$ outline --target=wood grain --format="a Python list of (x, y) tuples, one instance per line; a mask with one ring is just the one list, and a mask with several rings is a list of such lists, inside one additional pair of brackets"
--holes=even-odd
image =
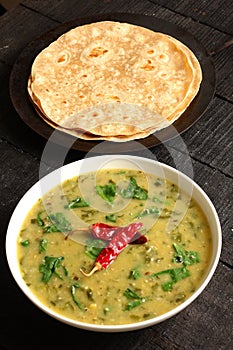
[(231, 121), (233, 117), (233, 112), (232, 105), (225, 101), (217, 97), (212, 101), (204, 115), (187, 132), (182, 135), (189, 149), (191, 156), (203, 163), (208, 164), (212, 167), (218, 169), (228, 176), (233, 176), (233, 159), (232, 146), (233, 148), (232, 140), (233, 126)]
[[(161, 0), (90, 0), (86, 1), (46, 0), (42, 1), (30, 0), (23, 0), (16, 8), (9, 11), (0, 17), (0, 77), (1, 81), (0, 98), (1, 102), (0, 119), (0, 211), (1, 215), (0, 236), (1, 274), (0, 303), (0, 349), (8, 350), (23, 349), (53, 349), (62, 350), (71, 344), (78, 347), (84, 343), (85, 349), (108, 350), (200, 350), (232, 350), (232, 283), (233, 279), (232, 264), (232, 233), (233, 163), (232, 148), (233, 86), (232, 82), (233, 70), (233, 46), (224, 47), (225, 43), (233, 37), (233, 10), (231, 0), (212, 0), (208, 1), (196, 0), (169, 1)], [(223, 237), (223, 243), (220, 261), (212, 279), (201, 295), (186, 309), (171, 319), (150, 328), (134, 332), (108, 334), (89, 332), (73, 328), (52, 319), (37, 308), (26, 298), (17, 286), (10, 273), (5, 256), (5, 238), (8, 222), (16, 204), (29, 187), (38, 180), (42, 154), (46, 141), (25, 125), (17, 114), (11, 102), (9, 91), (9, 79), (12, 67), (16, 59), (25, 46), (38, 36), (62, 23), (80, 17), (113, 12), (124, 12), (145, 14), (164, 19), (180, 26), (195, 36), (212, 56), (216, 71), (217, 83), (215, 96), (205, 113), (189, 130), (173, 139), (149, 150), (145, 148), (135, 154), (145, 157), (156, 159), (179, 169), (195, 180), (209, 196), (216, 208), (221, 222)], [(45, 173), (49, 172), (59, 166), (64, 149), (57, 147), (42, 165)], [(67, 163), (89, 156), (95, 156), (94, 151), (87, 154), (70, 149), (63, 163)]]
[[(26, 44), (45, 31), (47, 31), (55, 26), (58, 23), (36, 12), (32, 15), (31, 11), (26, 8), (19, 6), (11, 10), (1, 17), (1, 25), (0, 48), (0, 61), (9, 65), (13, 65), (16, 59)], [(15, 18), (13, 25), (10, 20), (12, 16)]]
[(176, 1), (156, 0), (151, 0), (151, 2), (161, 5), (177, 13), (182, 14), (186, 16), (196, 20), (207, 25), (215, 28), (232, 35), (233, 31), (232, 23), (233, 15), (232, 0), (217, 1), (211, 0), (212, 1), (192, 0), (180, 0)]

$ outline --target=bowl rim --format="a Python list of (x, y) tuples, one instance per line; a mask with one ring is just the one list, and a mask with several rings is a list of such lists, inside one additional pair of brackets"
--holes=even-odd
[[(216, 269), (220, 258), (222, 246), (222, 234), (220, 222), (217, 212), (212, 202), (204, 190), (191, 178), (182, 172), (166, 164), (153, 159), (130, 155), (123, 155), (104, 155), (86, 158), (69, 163), (54, 170), (40, 179), (25, 192), (14, 209), (8, 224), (5, 245), (6, 255), (9, 269), (16, 283), (24, 294), (40, 309), (55, 319), (69, 325), (82, 329), (99, 332), (120, 332), (131, 331), (149, 327), (157, 324), (174, 316), (183, 310), (195, 300), (203, 291), (211, 280)], [(17, 216), (24, 203), (30, 199), (30, 206), (28, 203), (28, 212), (35, 202), (42, 196), (38, 194), (42, 184), (50, 183), (53, 178), (57, 176), (63, 171), (67, 173), (74, 171), (76, 167), (80, 168), (86, 162), (96, 162), (101, 165), (105, 162), (113, 160), (134, 160), (137, 165), (139, 161), (156, 167), (160, 167), (168, 173), (180, 177), (187, 183), (191, 184), (193, 189), (202, 197), (210, 212), (214, 220), (216, 238), (215, 251), (213, 246), (211, 260), (207, 271), (203, 280), (195, 292), (185, 301), (173, 309), (163, 314), (147, 320), (128, 324), (110, 325), (100, 325), (83, 322), (66, 317), (52, 310), (41, 302), (26, 285), (22, 277), (17, 259), (17, 239), (21, 225), (27, 214), (21, 220), (20, 224), (17, 225)], [(38, 197), (32, 201), (31, 196), (35, 191)], [(54, 188), (59, 182), (49, 186), (48, 190)], [(76, 175), (65, 177), (62, 181)], [(15, 224), (18, 228), (17, 234), (15, 231)], [(13, 250), (12, 249), (12, 243), (16, 244)], [(15, 253), (12, 256), (12, 251)]]

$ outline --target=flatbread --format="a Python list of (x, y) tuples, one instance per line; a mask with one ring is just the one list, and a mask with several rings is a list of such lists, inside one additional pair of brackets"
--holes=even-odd
[(144, 137), (173, 123), (187, 108), (198, 92), (202, 78), (202, 73), (200, 65), (196, 57), (188, 47), (173, 37), (132, 24), (108, 21), (103, 21), (76, 27), (61, 36), (47, 47), (38, 55), (33, 63), (28, 83), (28, 91), (33, 103), (43, 116), (45, 121), (58, 127), (65, 132), (73, 134), (80, 134), (82, 139), (90, 139), (125, 140)]

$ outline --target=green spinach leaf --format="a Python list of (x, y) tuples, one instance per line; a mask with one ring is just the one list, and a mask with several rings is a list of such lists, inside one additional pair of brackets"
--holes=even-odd
[(62, 260), (64, 260), (64, 257), (61, 256), (59, 257), (45, 256), (44, 261), (39, 267), (39, 270), (42, 274), (42, 281), (46, 283), (48, 283), (52, 276), (55, 275), (60, 279), (62, 279), (62, 278), (58, 272), (58, 268), (60, 267)]
[(71, 287), (71, 292), (72, 298), (74, 302), (79, 308), (82, 312), (83, 310), (84, 312), (85, 308), (79, 301), (76, 296), (76, 289), (79, 289), (80, 288), (80, 284), (78, 282), (74, 284)]
[(110, 222), (114, 222), (115, 223), (117, 219), (117, 218), (116, 214), (110, 214), (105, 216), (106, 221)]
[(143, 210), (141, 214), (139, 214), (138, 218), (139, 218), (149, 215), (154, 214), (158, 215), (159, 213), (159, 209), (156, 207), (151, 207), (153, 208), (148, 208), (144, 210)]
[(25, 247), (29, 246), (30, 242), (30, 241), (31, 240), (27, 239), (23, 241), (22, 240), (21, 245)]
[(100, 254), (101, 250), (105, 247), (105, 243), (102, 240), (98, 239), (88, 239), (85, 246), (85, 254), (90, 257), (90, 258), (95, 260), (98, 255)]
[(133, 298), (135, 299), (139, 299), (139, 300), (143, 299), (143, 298), (129, 288), (127, 288), (124, 292), (124, 296), (125, 296), (129, 299)]
[(109, 182), (109, 183), (103, 186), (97, 185), (96, 188), (97, 194), (103, 199), (107, 202), (111, 204), (112, 204), (114, 199), (116, 195), (116, 186), (114, 182), (110, 181)]
[(69, 208), (70, 209), (84, 207), (89, 207), (89, 203), (85, 201), (82, 197), (78, 197), (74, 199), (70, 201), (69, 201), (67, 205), (65, 205), (65, 208)]
[(124, 291), (124, 295), (127, 299), (131, 299), (130, 300), (126, 305), (125, 310), (129, 311), (145, 302), (146, 300), (146, 298), (144, 297), (142, 297), (135, 292), (129, 288), (128, 288)]
[(138, 185), (135, 178), (131, 177), (130, 180), (128, 187), (126, 189), (122, 189), (121, 192), (121, 196), (124, 198), (133, 198), (142, 200), (146, 200), (148, 198), (148, 194), (147, 191), (139, 186)]
[(164, 291), (168, 291), (172, 289), (173, 285), (178, 282), (178, 281), (190, 276), (190, 272), (185, 268), (187, 267), (180, 267), (182, 268), (177, 268), (164, 270), (150, 275), (150, 277), (158, 277), (162, 275), (168, 275), (170, 276), (170, 280), (162, 283), (162, 288)]
[(72, 229), (70, 222), (67, 219), (63, 213), (57, 213), (49, 215), (49, 217), (50, 221), (54, 224), (51, 226), (53, 229), (51, 232), (55, 232), (53, 230), (55, 229), (59, 232), (64, 232), (71, 231)]
[(36, 220), (38, 225), (42, 228), (44, 233), (59, 232), (67, 232), (72, 230), (71, 224), (70, 223), (67, 219), (63, 213), (58, 212), (58, 213), (51, 214), (42, 219), (42, 213), (38, 213), (37, 215), (37, 219)]
[(129, 311), (136, 307), (141, 305), (142, 303), (142, 301), (140, 300), (131, 300), (133, 301), (129, 301), (127, 304), (125, 309)]
[(129, 276), (130, 279), (136, 280), (140, 277), (140, 273), (138, 269), (136, 268), (132, 270), (131, 269)]
[(173, 260), (173, 262), (177, 263), (181, 263), (185, 266), (192, 265), (196, 263), (200, 262), (200, 258), (198, 253), (197, 252), (189, 251), (185, 250), (184, 247), (181, 246), (176, 243), (174, 243), (173, 246), (175, 253)]
[(38, 213), (37, 216), (36, 221), (39, 226), (42, 227), (44, 226), (44, 222), (41, 217), (41, 213)]
[(45, 252), (47, 248), (48, 242), (49, 241), (45, 238), (44, 238), (40, 240), (39, 251), (41, 253)]

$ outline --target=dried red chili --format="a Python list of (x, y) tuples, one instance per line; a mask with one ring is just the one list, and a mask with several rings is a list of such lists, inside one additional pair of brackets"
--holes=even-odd
[[(103, 223), (94, 223), (96, 224), (92, 224), (90, 230), (92, 235), (96, 238), (107, 241), (111, 240), (119, 228), (119, 226), (114, 226)], [(147, 238), (143, 235), (141, 235), (138, 231), (133, 238), (129, 243), (130, 244), (142, 244), (146, 242), (147, 242)]]
[(102, 249), (102, 250), (98, 256), (95, 261), (95, 263), (92, 269), (89, 273), (85, 273), (83, 270), (79, 270), (86, 276), (91, 276), (94, 272), (102, 269), (106, 269), (117, 257), (125, 248), (133, 238), (136, 234), (138, 230), (144, 225), (140, 222), (136, 223), (133, 223), (125, 227), (118, 227), (112, 239), (111, 239), (106, 247)]
[(147, 242), (147, 240), (146, 236), (142, 235), (141, 235), (138, 231), (132, 240), (131, 240), (129, 244), (143, 244)]
[(96, 224), (92, 224), (90, 230), (91, 230), (91, 234), (96, 238), (104, 240), (111, 240), (113, 236), (118, 228), (117, 226), (113, 226), (103, 223), (94, 223)]

